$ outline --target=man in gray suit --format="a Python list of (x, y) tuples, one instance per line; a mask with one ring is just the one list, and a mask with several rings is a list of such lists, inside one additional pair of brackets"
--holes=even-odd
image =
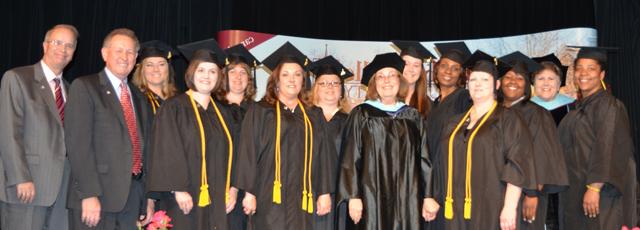
[(43, 43), (44, 54), (41, 61), (33, 65), (14, 68), (4, 73), (0, 90), (0, 142), (0, 172), (4, 172), (0, 179), (1, 222), (3, 229), (67, 229), (66, 190), (68, 182), (69, 167), (67, 161), (63, 127), (64, 112), (67, 84), (62, 77), (63, 70), (72, 59), (76, 46), (78, 32), (74, 26), (61, 24), (55, 26), (46, 33)]
[(108, 34), (104, 40), (101, 53), (106, 65), (101, 72), (76, 79), (71, 85), (67, 107), (67, 118), (65, 125), (66, 142), (71, 166), (71, 178), (69, 186), (68, 201), (71, 229), (137, 229), (136, 222), (148, 222), (153, 212), (153, 201), (149, 202), (145, 197), (143, 160), (146, 156), (144, 142), (152, 116), (146, 99), (139, 90), (128, 81), (128, 76), (135, 64), (139, 46), (138, 40), (134, 32), (128, 29), (115, 29)]

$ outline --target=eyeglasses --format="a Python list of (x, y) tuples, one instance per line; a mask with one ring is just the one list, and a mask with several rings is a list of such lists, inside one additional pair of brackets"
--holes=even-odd
[(48, 40), (50, 41), (46, 41), (55, 47), (54, 48), (58, 49), (61, 48), (66, 48), (70, 50), (74, 50), (76, 48), (76, 44), (74, 43), (66, 43), (62, 41), (58, 40)]
[(323, 88), (336, 88), (341, 86), (340, 81), (331, 81), (329, 82), (317, 82), (318, 85)]

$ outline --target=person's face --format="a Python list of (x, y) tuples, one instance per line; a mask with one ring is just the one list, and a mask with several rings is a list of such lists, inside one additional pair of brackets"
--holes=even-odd
[(576, 61), (574, 68), (574, 80), (575, 82), (583, 93), (584, 96), (588, 96), (601, 88), (601, 80), (604, 80), (605, 72), (597, 61), (592, 59), (581, 58)]
[(549, 101), (555, 98), (559, 91), (560, 87), (560, 77), (556, 75), (553, 71), (546, 69), (536, 75), (534, 80), (535, 80), (534, 84), (535, 90), (536, 95), (542, 99), (542, 100)]
[(244, 94), (245, 91), (248, 85), (249, 79), (249, 74), (245, 68), (241, 65), (240, 64), (236, 64), (236, 65), (229, 69), (227, 76), (228, 76), (228, 81), (230, 92), (231, 92), (235, 94)]
[(342, 95), (340, 78), (334, 74), (328, 74), (326, 75), (321, 75), (317, 78), (315, 83), (317, 86), (318, 101), (321, 103), (326, 104), (338, 105), (338, 103)]
[(381, 99), (391, 99), (396, 100), (400, 87), (400, 77), (399, 72), (395, 69), (390, 67), (386, 67), (377, 71), (374, 76), (376, 79), (376, 88), (377, 92)]
[(292, 99), (297, 98), (302, 88), (303, 82), (304, 80), (302, 67), (296, 63), (284, 63), (281, 68), (278, 77), (279, 80), (278, 85), (278, 92), (279, 98), (283, 97), (288, 99)]
[(198, 65), (195, 71), (193, 81), (196, 89), (199, 93), (208, 94), (212, 91), (215, 86), (218, 79), (220, 73), (220, 69), (218, 67), (215, 63), (207, 62), (203, 62)]
[(413, 57), (408, 55), (406, 55), (402, 56), (402, 58), (405, 62), (405, 66), (403, 71), (403, 75), (402, 75), (407, 83), (407, 84), (411, 85), (415, 84), (418, 80), (421, 74), (422, 70), (422, 60)]
[(494, 90), (499, 87), (499, 80), (496, 84), (492, 75), (488, 73), (479, 71), (473, 71), (470, 75), (468, 84), (470, 96), (474, 102), (479, 102), (494, 98)]
[(506, 100), (510, 101), (514, 101), (524, 96), (525, 92), (525, 80), (523, 76), (513, 71), (508, 71), (501, 79), (501, 89)]
[(147, 57), (142, 62), (142, 74), (144, 78), (148, 85), (156, 86), (160, 87), (168, 83), (169, 77), (169, 64), (165, 58), (161, 57)]
[(135, 64), (135, 62), (137, 55), (137, 49), (136, 44), (134, 40), (126, 36), (122, 35), (116, 35), (111, 38), (106, 47), (103, 47), (101, 51), (103, 59), (105, 62), (107, 67), (113, 74), (122, 79), (126, 78), (133, 68)]
[(43, 42), (43, 59), (47, 65), (49, 65), (53, 68), (61, 70), (72, 60), (73, 55), (76, 48), (76, 38), (73, 32), (68, 29), (64, 28), (59, 28), (52, 31), (49, 36), (48, 40)]
[(436, 76), (438, 83), (441, 87), (457, 87), (457, 83), (461, 74), (462, 68), (460, 64), (454, 61), (447, 58), (442, 58), (438, 63), (436, 70)]

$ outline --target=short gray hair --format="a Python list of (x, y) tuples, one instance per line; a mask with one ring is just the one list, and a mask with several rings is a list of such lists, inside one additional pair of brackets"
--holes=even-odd
[(73, 25), (65, 24), (58, 24), (49, 29), (46, 33), (44, 38), (44, 42), (48, 41), (53, 31), (59, 29), (66, 29), (72, 32), (76, 40), (77, 40), (79, 36), (79, 32), (78, 31)]
[(134, 31), (130, 29), (126, 28), (118, 28), (113, 30), (105, 37), (102, 48), (106, 48), (107, 47), (111, 39), (116, 36), (119, 35), (125, 36), (131, 39), (135, 42), (136, 51), (138, 51), (140, 47), (140, 44), (138, 39)]

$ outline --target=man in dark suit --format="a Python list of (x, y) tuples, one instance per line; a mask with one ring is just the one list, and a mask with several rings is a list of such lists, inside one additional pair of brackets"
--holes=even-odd
[(4, 73), (0, 90), (0, 142), (0, 175), (1, 229), (67, 229), (67, 212), (65, 208), (69, 169), (67, 161), (63, 127), (64, 111), (67, 84), (62, 77), (63, 70), (72, 59), (75, 50), (78, 33), (74, 26), (61, 24), (55, 26), (46, 33), (43, 43), (43, 56), (41, 61), (33, 65), (14, 68)]
[(135, 64), (139, 46), (138, 40), (134, 32), (128, 29), (115, 29), (105, 37), (101, 51), (106, 66), (104, 70), (98, 73), (78, 78), (71, 85), (67, 107), (67, 120), (65, 121), (66, 141), (71, 167), (71, 180), (69, 186), (68, 204), (71, 229), (137, 229), (136, 224), (145, 214), (149, 214), (143, 222), (148, 222), (153, 211), (153, 201), (147, 202), (144, 193), (144, 176), (143, 158), (146, 154), (144, 144), (151, 117), (145, 97), (126, 79)]

